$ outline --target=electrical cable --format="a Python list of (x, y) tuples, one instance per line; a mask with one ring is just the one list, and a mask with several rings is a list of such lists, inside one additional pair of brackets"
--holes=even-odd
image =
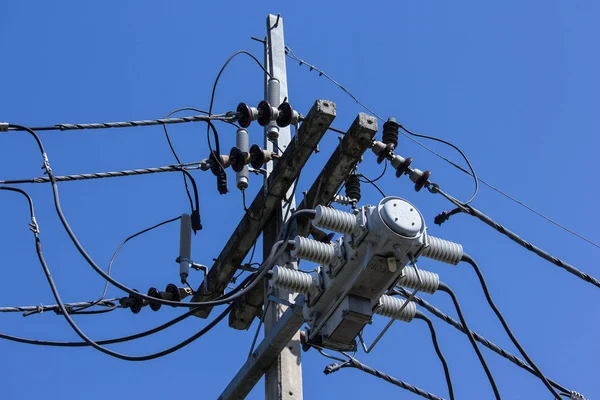
[(362, 182), (369, 183), (375, 187), (383, 197), (386, 197), (385, 193), (382, 190), (375, 182), (376, 181), (371, 180), (363, 174), (360, 174), (358, 175), (366, 180)]
[[(58, 124), (50, 126), (45, 126), (30, 128), (28, 128), (37, 131), (43, 131), (58, 130), (62, 131), (71, 130), (101, 129), (114, 128), (121, 128), (134, 127), (149, 126), (195, 122), (209, 122), (213, 120), (218, 121), (234, 121), (236, 117), (226, 114), (215, 114), (213, 115), (196, 115), (184, 117), (162, 119), (144, 120), (139, 120), (119, 122), (83, 123), (85, 124)], [(9, 126), (9, 130), (21, 131), (26, 130), (15, 125)]]
[[(27, 316), (35, 314), (40, 314), (48, 311), (52, 311), (56, 312), (60, 310), (57, 304), (53, 305), (20, 306), (0, 307), (0, 312), (24, 312), (23, 316)], [(103, 307), (107, 307), (107, 310), (95, 310), (104, 312), (111, 311), (117, 308), (115, 302), (119, 300), (117, 297), (99, 301), (76, 302), (72, 303), (65, 303), (65, 306), (70, 313), (73, 314), (72, 309), (76, 307), (90, 307), (96, 305)]]
[(456, 295), (448, 286), (441, 282), (440, 281), (438, 289), (447, 293), (451, 298), (454, 304), (456, 311), (463, 326), (465, 327), (466, 333), (472, 346), (476, 353), (483, 368), (494, 393), (495, 398), (498, 400), (502, 399), (492, 374), (478, 346), (470, 329), (469, 329), (464, 316)]
[[(86, 261), (94, 270), (98, 274), (118, 288), (135, 297), (156, 303), (170, 306), (191, 308), (203, 306), (214, 306), (228, 303), (250, 291), (255, 285), (262, 281), (262, 279), (270, 269), (274, 261), (286, 248), (288, 244), (282, 241), (278, 242), (274, 245), (268, 258), (264, 261), (255, 278), (248, 286), (237, 293), (235, 297), (201, 302), (181, 302), (156, 298), (140, 293), (117, 281), (103, 271), (88, 254), (78, 240), (67, 221), (62, 210), (58, 193), (58, 188), (44, 148), (39, 137), (32, 129), (12, 124), (8, 126), (20, 128), (26, 131), (34, 137), (42, 154), (44, 161), (44, 167), (51, 180), (51, 185), (53, 192), (53, 198), (57, 214), (70, 239), (80, 253)], [(311, 210), (302, 210), (296, 213)], [(293, 214), (290, 220), (295, 217), (294, 216)]]
[[(125, 244), (136, 237), (153, 230), (159, 227), (178, 220), (181, 219), (181, 216), (177, 216), (177, 217), (163, 221), (148, 228), (146, 228), (128, 237), (118, 245), (109, 262), (107, 269), (107, 274), (110, 275), (113, 263), (121, 249)], [(74, 309), (74, 313), (80, 313), (84, 310), (99, 303), (103, 300), (106, 295), (109, 283), (108, 281), (105, 283), (103, 291), (101, 295), (98, 300), (75, 310)]]
[[(560, 398), (560, 396), (548, 381), (548, 380), (545, 376), (527, 354), (510, 329), (502, 314), (494, 303), (482, 273), (477, 264), (472, 257), (465, 253), (464, 253), (461, 260), (471, 265), (475, 271), (477, 275), (487, 301), (501, 323), (505, 331), (515, 346), (529, 365), (536, 371), (537, 375), (556, 399)], [(443, 290), (442, 285), (440, 282), (440, 289)]]
[[(537, 372), (524, 361), (480, 335), (474, 331), (470, 331), (476, 341), (482, 344), (489, 349), (510, 361), (514, 364), (534, 375), (538, 377)], [(413, 301), (437, 317), (464, 333), (467, 334), (467, 330), (461, 323), (438, 309), (423, 299), (417, 296), (413, 296)], [(407, 290), (401, 287), (397, 287), (393, 290), (398, 294), (405, 298), (409, 298), (410, 294)], [(556, 389), (566, 393), (572, 392), (565, 387), (550, 379), (548, 380)]]
[[(68, 175), (62, 176), (55, 176), (55, 180), (58, 182), (64, 182), (108, 178), (132, 176), (158, 173), (169, 172), (180, 172), (182, 167), (189, 171), (196, 170), (209, 170), (206, 161), (198, 161), (200, 162), (188, 163), (159, 167), (148, 168), (129, 170), (83, 174)], [(16, 184), (39, 183), (50, 183), (50, 178), (46, 177), (37, 177), (35, 178), (12, 180), (0, 180), (0, 184)]]
[(420, 319), (426, 322), (429, 328), (431, 334), (432, 340), (434, 347), (439, 359), (442, 364), (448, 389), (449, 395), (450, 400), (454, 400), (454, 393), (448, 365), (442, 353), (438, 343), (437, 338), (436, 332), (433, 324), (431, 320), (421, 312), (417, 310), (414, 318)]
[(353, 357), (345, 353), (343, 354), (349, 359), (341, 365), (336, 363), (328, 365), (323, 372), (328, 375), (343, 368), (352, 367), (384, 380), (394, 385), (402, 388), (427, 399), (432, 400), (444, 400), (443, 398), (434, 394), (425, 391), (417, 387), (400, 380), (373, 368), (362, 363)]
[(597, 287), (600, 287), (600, 281), (590, 275), (579, 270), (575, 267), (552, 255), (527, 241), (498, 223), (480, 211), (469, 205), (465, 205), (453, 197), (442, 191), (437, 184), (429, 183), (428, 190), (432, 193), (437, 193), (441, 195), (461, 209), (465, 213), (475, 217), (494, 229), (528, 250), (534, 253), (540, 257), (564, 269), (568, 272)]
[[(481, 178), (476, 177), (477, 181), (481, 183), (501, 195), (516, 203), (549, 222), (584, 241), (600, 249), (600, 244), (599, 244), (572, 230), (559, 223), (554, 220), (504, 192)], [(298, 58), (287, 45), (285, 49), (287, 56), (299, 62), (300, 67), (304, 64), (310, 68), (310, 71), (314, 70), (318, 72), (320, 76), (324, 76), (347, 94), (353, 99), (362, 107), (383, 122), (383, 118), (373, 111), (363, 103), (356, 98), (351, 92), (318, 68)], [(475, 177), (473, 173), (452, 161), (411, 136), (404, 132), (400, 132), (411, 141), (468, 175)], [(346, 134), (342, 130), (330, 129), (341, 134)], [(404, 131), (409, 132), (404, 126), (401, 126)]]

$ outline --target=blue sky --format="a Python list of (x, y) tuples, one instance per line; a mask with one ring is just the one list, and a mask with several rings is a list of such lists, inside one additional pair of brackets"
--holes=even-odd
[[(413, 2), (259, 2), (101, 2), (7, 2), (0, 4), (0, 49), (2, 56), (0, 120), (31, 126), (70, 122), (92, 122), (158, 118), (181, 106), (208, 108), (212, 83), (223, 62), (235, 51), (243, 48), (262, 58), (262, 47), (249, 36), (264, 36), (267, 13), (282, 13), (287, 43), (298, 56), (324, 69), (383, 117), (392, 115), (412, 130), (453, 141), (467, 153), (481, 178), (598, 242), (595, 174), (598, 170), (600, 63), (597, 47), (599, 5), (593, 1)], [(433, 216), (451, 208), (442, 198), (414, 190), (407, 178), (398, 180), (389, 172), (380, 183), (385, 193), (410, 199), (424, 215), (431, 234), (459, 242), (480, 263), (495, 300), (522, 344), (547, 376), (594, 399), (600, 396), (598, 381), (599, 290), (540, 259), (468, 216), (457, 216), (441, 227), (433, 225)], [(254, 332), (232, 331), (225, 322), (199, 341), (164, 359), (141, 363), (122, 362), (90, 349), (55, 349), (0, 342), (1, 399), (155, 397), (186, 396), (215, 399), (244, 361)], [(117, 244), (132, 233), (189, 210), (180, 175), (159, 175), (60, 184), (64, 212), (85, 247), (101, 266), (106, 266)], [(41, 133), (54, 170), (57, 175), (169, 165), (174, 162), (160, 127), (132, 129)], [(24, 200), (4, 191), (0, 196), (2, 283), (0, 305), (52, 304), (54, 300), (36, 258)], [(359, 357), (369, 364), (431, 392), (447, 397), (445, 381), (425, 324), (395, 324), (371, 355)], [(34, 199), (47, 259), (64, 301), (92, 300), (99, 295), (104, 283), (74, 250), (54, 213), (49, 186), (32, 184), (26, 187)], [(474, 205), (542, 248), (595, 276), (597, 250), (483, 186)], [(140, 290), (177, 281), (178, 225), (173, 223), (133, 241), (124, 248), (114, 266), (115, 278)], [(243, 215), (241, 197), (230, 174), (230, 194), (218, 195), (212, 174), (197, 172), (204, 228), (194, 239), (193, 259), (210, 265)], [(305, 398), (417, 398), (409, 393), (352, 369), (326, 377), (321, 372), (330, 361), (313, 351), (303, 354)], [(467, 265), (449, 266), (425, 260), (419, 266), (436, 271), (456, 291), (472, 329), (516, 353), (487, 304), (473, 272)], [(442, 349), (450, 366), (457, 398), (492, 399), (492, 391), (465, 335), (434, 319)], [(337, 103), (336, 128), (347, 129), (361, 108), (318, 74), (288, 61), (290, 102), (304, 113), (318, 97)], [(215, 99), (215, 112), (226, 112), (242, 101), (255, 105), (263, 96), (262, 72), (247, 58), (238, 58), (224, 73)], [(137, 316), (124, 309), (100, 316), (78, 316), (77, 321), (92, 338), (101, 339), (142, 331), (176, 316), (181, 311), (164, 307), (157, 314), (146, 308)], [(39, 177), (41, 161), (33, 140), (24, 133), (11, 132), (0, 135), (0, 179)], [(473, 184), (470, 178), (401, 136), (397, 152), (414, 158), (414, 167), (433, 170), (432, 179), (461, 199), (469, 198)], [(485, 354), (504, 399), (551, 398), (543, 385), (531, 375), (485, 349)], [(78, 340), (62, 317), (49, 313), (24, 318), (18, 314), (1, 314), (0, 332), (39, 339)], [(129, 354), (143, 354), (166, 348), (199, 330), (206, 321), (190, 319), (152, 338), (113, 347)], [(183, 160), (195, 161), (208, 156), (204, 125), (190, 123), (169, 129)], [(330, 133), (303, 172), (298, 191), (308, 189), (336, 145), (337, 135)], [(235, 130), (220, 125), (221, 147), (228, 149), (235, 144)], [(437, 306), (455, 316), (450, 299), (442, 293), (427, 297)], [(359, 168), (365, 175), (377, 176), (380, 168), (369, 154)], [(432, 148), (459, 162), (459, 156), (448, 148), (431, 142)], [(376, 191), (363, 185), (364, 202), (379, 201)], [(262, 131), (253, 124), (249, 142), (262, 143)], [(366, 336), (373, 338), (383, 320), (378, 318)], [(261, 187), (261, 179), (251, 180), (250, 197)], [(262, 381), (248, 398), (263, 398)], [(189, 280), (196, 286), (202, 277), (195, 273)], [(111, 287), (109, 297), (123, 295)]]

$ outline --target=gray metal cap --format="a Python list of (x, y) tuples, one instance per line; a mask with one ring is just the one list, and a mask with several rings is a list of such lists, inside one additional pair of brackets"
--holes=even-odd
[(378, 206), (380, 214), (382, 219), (389, 228), (396, 233), (406, 237), (416, 237), (421, 231), (423, 227), (423, 222), (421, 214), (419, 212), (413, 205), (402, 199), (397, 197), (386, 197)]

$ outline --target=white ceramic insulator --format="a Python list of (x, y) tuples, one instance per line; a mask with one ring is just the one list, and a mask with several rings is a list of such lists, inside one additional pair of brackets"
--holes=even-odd
[(419, 288), (420, 293), (421, 292), (432, 294), (438, 289), (440, 281), (439, 279), (439, 275), (430, 271), (419, 269), (419, 274), (422, 283), (420, 287), (419, 287), (420, 283), (417, 274), (413, 268), (408, 266), (404, 268), (404, 275), (397, 284), (410, 289), (415, 289)]
[(425, 248), (421, 254), (425, 257), (446, 263), (456, 265), (461, 261), (463, 254), (463, 250), (462, 245), (442, 239), (430, 236), (427, 237), (429, 246)]
[(406, 301), (398, 298), (387, 295), (383, 295), (379, 302), (379, 306), (375, 309), (375, 313), (384, 316), (398, 320), (409, 322), (413, 319), (416, 313), (416, 307), (415, 303), (411, 302), (402, 309)]
[(315, 226), (332, 231), (345, 234), (351, 234), (354, 230), (357, 224), (356, 216), (353, 214), (320, 205), (316, 207), (316, 215), (312, 222)]
[(305, 294), (309, 293), (309, 292), (312, 287), (312, 276), (309, 274), (283, 267), (275, 266), (273, 269), (273, 276), (271, 281), (274, 286), (295, 292)]
[[(246, 129), (241, 128), (236, 131), (236, 147), (246, 154), (249, 150), (249, 142), (248, 133)], [(247, 165), (245, 165), (240, 172), (236, 172), (236, 186), (241, 190), (245, 190), (248, 186), (248, 182), (249, 170)]]
[(334, 251), (334, 246), (328, 243), (324, 243), (300, 236), (295, 237), (295, 248), (291, 252), (293, 256), (320, 264), (327, 265), (331, 264), (335, 256)]

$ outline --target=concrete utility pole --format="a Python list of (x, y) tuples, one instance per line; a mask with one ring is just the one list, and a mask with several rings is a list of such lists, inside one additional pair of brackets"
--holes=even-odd
[[(302, 383), (301, 352), (299, 331), (296, 331), (291, 341), (283, 349), (276, 359), (267, 370), (265, 376), (265, 400), (295, 400), (302, 399)], [(279, 16), (269, 15), (266, 20), (267, 33), (265, 47), (265, 66), (271, 77), (265, 75), (265, 99), (274, 107), (278, 107), (288, 96), (284, 38), (283, 29), (283, 19)], [(287, 204), (280, 203), (267, 223), (263, 233), (263, 255), (268, 255), (273, 245), (279, 238), (283, 224), (295, 208), (295, 199), (291, 187), (287, 194)], [(293, 293), (285, 290), (276, 289), (270, 293), (266, 287), (264, 304), (266, 308), (264, 319), (265, 338), (267, 337), (287, 307), (278, 303), (269, 303), (267, 297), (271, 294), (284, 299), (293, 300)], [(288, 146), (291, 140), (290, 127), (281, 128), (273, 121), (265, 127), (265, 149), (281, 154)], [(275, 262), (279, 265), (284, 265), (290, 268), (297, 269), (297, 263), (288, 257)], [(268, 176), (277, 165), (268, 162), (264, 185), (268, 185)]]

